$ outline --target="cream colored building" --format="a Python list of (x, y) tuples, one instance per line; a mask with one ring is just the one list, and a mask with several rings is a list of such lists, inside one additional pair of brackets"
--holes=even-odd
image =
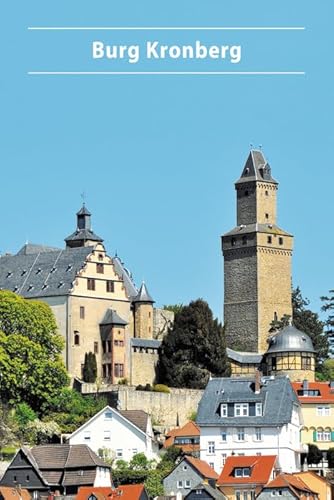
[(67, 369), (72, 376), (82, 378), (82, 371), (86, 352), (93, 352), (97, 358), (98, 376), (103, 382), (114, 383), (126, 379), (131, 383), (140, 384), (153, 383), (155, 376), (155, 367), (158, 357), (158, 350), (161, 340), (155, 339), (155, 321), (158, 325), (156, 329), (161, 339), (161, 325), (168, 324), (160, 319), (170, 317), (167, 311), (162, 311), (153, 307), (154, 302), (144, 283), (137, 289), (130, 273), (125, 267), (120, 258), (116, 256), (112, 257), (107, 254), (102, 239), (93, 232), (91, 226), (91, 215), (84, 204), (77, 214), (77, 226), (75, 232), (65, 239), (66, 245), (65, 249), (61, 249), (39, 245), (27, 244), (15, 255), (7, 255), (0, 257), (0, 288), (13, 291), (29, 299), (39, 299), (48, 303), (54, 312), (59, 330), (65, 341), (64, 359)]

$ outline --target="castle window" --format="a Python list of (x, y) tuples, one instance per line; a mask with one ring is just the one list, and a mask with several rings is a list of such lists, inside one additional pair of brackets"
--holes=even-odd
[(267, 243), (270, 244), (272, 243), (272, 236), (268, 236), (267, 239)]
[(276, 358), (272, 358), (272, 369), (274, 372), (277, 368), (276, 362)]
[(103, 274), (104, 272), (104, 265), (101, 263), (97, 263), (96, 266), (96, 272), (100, 274)]
[(30, 476), (28, 475), (26, 475), (26, 482), (29, 482), (30, 480)]
[(87, 280), (87, 289), (93, 291), (95, 291), (95, 279), (89, 278)]
[(279, 245), (283, 245), (283, 237), (279, 237)]
[(246, 189), (244, 193), (245, 197), (248, 197), (249, 195), (249, 191), (247, 190)]
[(235, 246), (236, 244), (236, 238), (232, 237), (231, 240), (231, 246)]
[(80, 319), (85, 319), (85, 308), (84, 306), (80, 306)]
[(114, 292), (114, 282), (112, 281), (106, 281), (106, 291), (109, 292)]
[(265, 218), (268, 219), (269, 219), (269, 213), (265, 213)]
[(98, 342), (94, 342), (94, 354), (98, 354)]
[(79, 346), (80, 344), (80, 336), (78, 331), (74, 331), (74, 345)]
[(109, 378), (111, 375), (111, 364), (109, 363), (102, 365), (102, 374), (103, 378)]
[(247, 245), (247, 236), (243, 235), (245, 236), (242, 236), (242, 243), (243, 245)]
[(123, 377), (124, 375), (124, 364), (118, 363), (117, 362), (114, 366), (114, 373), (115, 377)]
[(266, 189), (265, 194), (265, 196), (269, 196), (269, 193)]
[(103, 261), (103, 254), (99, 253), (98, 255), (98, 259), (99, 261)]

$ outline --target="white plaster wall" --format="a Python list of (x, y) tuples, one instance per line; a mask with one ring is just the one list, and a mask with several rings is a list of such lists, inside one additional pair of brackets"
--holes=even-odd
[(111, 486), (111, 478), (110, 469), (102, 467), (98, 467), (94, 484), (95, 487), (107, 487)]

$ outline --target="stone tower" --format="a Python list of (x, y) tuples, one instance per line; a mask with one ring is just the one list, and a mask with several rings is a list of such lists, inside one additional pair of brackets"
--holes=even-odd
[(276, 199), (278, 184), (271, 174), (271, 169), (264, 156), (262, 151), (252, 150), (249, 155), (240, 178), (235, 184), (237, 199), (237, 227), (222, 236), (222, 247), (224, 259), (224, 318), (227, 346), (235, 350), (257, 352), (267, 351), (267, 342), (271, 322), (276, 318), (280, 319), (285, 314), (292, 316), (291, 285), (291, 263), (293, 236), (276, 226)]
[(153, 305), (154, 301), (150, 295), (144, 282), (143, 282), (137, 295), (137, 296), (132, 299), (132, 303), (134, 312), (134, 337), (138, 338), (147, 339), (153, 339)]

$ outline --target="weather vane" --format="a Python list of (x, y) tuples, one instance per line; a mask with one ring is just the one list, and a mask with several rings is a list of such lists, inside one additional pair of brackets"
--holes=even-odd
[(81, 196), (83, 204), (84, 205), (85, 205), (86, 195), (85, 191), (83, 191), (80, 196)]

